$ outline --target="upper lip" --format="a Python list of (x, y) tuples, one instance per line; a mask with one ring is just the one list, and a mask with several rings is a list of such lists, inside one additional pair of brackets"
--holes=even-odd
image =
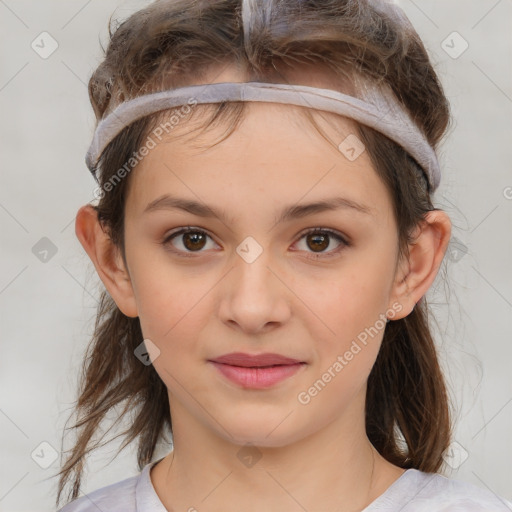
[(289, 365), (302, 363), (302, 361), (277, 354), (271, 353), (264, 353), (256, 355), (252, 355), (247, 353), (242, 353), (239, 352), (233, 353), (226, 354), (209, 361), (235, 366), (248, 367), (260, 367), (276, 365)]

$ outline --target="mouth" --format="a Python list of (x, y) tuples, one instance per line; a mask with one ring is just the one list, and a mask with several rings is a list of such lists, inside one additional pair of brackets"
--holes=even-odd
[(232, 353), (208, 361), (226, 378), (232, 382), (244, 388), (261, 389), (271, 387), (295, 374), (307, 364), (303, 361), (290, 358), (277, 354), (271, 354), (267, 353), (258, 355), (253, 355), (242, 353)]
[(236, 353), (232, 353), (226, 354), (211, 360), (211, 361), (223, 364), (242, 367), (254, 367), (258, 368), (263, 367), (269, 367), (279, 365), (287, 365), (301, 363), (302, 361), (284, 356), (279, 354), (269, 353), (265, 353), (252, 355), (247, 353), (238, 352)]

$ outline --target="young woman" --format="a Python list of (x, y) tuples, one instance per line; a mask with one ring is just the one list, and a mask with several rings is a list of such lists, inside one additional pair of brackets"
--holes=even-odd
[[(76, 218), (76, 233), (105, 286), (92, 341), (85, 362), (77, 408), (77, 440), (61, 470), (57, 505), (68, 481), (72, 484), (63, 512), (93, 511), (366, 511), (506, 511), (512, 504), (489, 491), (441, 476), (443, 457), (452, 437), (447, 395), (428, 321), (425, 294), (436, 277), (450, 238), (450, 218), (431, 203), (440, 175), (435, 152), (449, 121), (449, 106), (422, 43), (400, 9), (383, 1), (159, 0), (131, 16), (113, 32), (104, 60), (89, 81), (90, 98), (99, 124), (86, 161), (98, 182), (99, 204), (82, 206)], [(79, 497), (86, 455), (100, 443), (92, 439), (111, 410), (129, 422), (124, 446), (138, 438), (138, 475)], [(156, 444), (172, 432), (172, 448), (166, 456), (153, 461)]]

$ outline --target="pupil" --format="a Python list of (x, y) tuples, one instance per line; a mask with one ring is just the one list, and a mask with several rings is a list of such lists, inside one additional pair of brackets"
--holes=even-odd
[(185, 239), (184, 245), (189, 249), (193, 250), (194, 249), (201, 249), (204, 245), (204, 236), (200, 233), (187, 233), (184, 235)]
[(328, 238), (329, 237), (325, 235), (321, 235), (315, 234), (317, 235), (310, 235), (308, 236), (308, 240), (313, 240), (315, 245), (311, 248), (316, 251), (318, 248), (319, 250), (318, 252), (327, 248), (328, 244), (326, 242)]

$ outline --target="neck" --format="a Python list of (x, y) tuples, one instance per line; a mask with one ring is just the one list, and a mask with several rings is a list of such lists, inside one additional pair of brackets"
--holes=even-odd
[(200, 423), (177, 420), (186, 417), (183, 410), (174, 414), (173, 430), (174, 450), (152, 469), (151, 478), (156, 491), (164, 505), (170, 511), (186, 510), (206, 512), (265, 511), (290, 511), (319, 510), (343, 512), (360, 512), (389, 487), (405, 471), (384, 460), (373, 447), (365, 434), (364, 422), (355, 423), (353, 418), (337, 419), (321, 431), (284, 446), (272, 447), (241, 445), (219, 436)]

